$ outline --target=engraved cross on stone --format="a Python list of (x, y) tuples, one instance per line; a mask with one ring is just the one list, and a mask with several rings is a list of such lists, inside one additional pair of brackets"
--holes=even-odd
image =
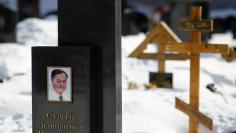
[(180, 26), (183, 30), (190, 31), (190, 35), (191, 39), (188, 43), (166, 43), (165, 47), (165, 51), (169, 51), (173, 52), (184, 53), (190, 54), (190, 104), (188, 104), (184, 102), (177, 98), (176, 99), (176, 108), (185, 113), (190, 117), (189, 122), (189, 133), (198, 133), (199, 131), (199, 123), (203, 124), (206, 127), (212, 130), (213, 128), (213, 124), (212, 119), (203, 114), (199, 111), (199, 92), (200, 70), (200, 53), (218, 53), (227, 55), (229, 54), (229, 50), (228, 45), (222, 44), (203, 44), (201, 41), (201, 31), (209, 31), (213, 30), (213, 21), (209, 20), (202, 20), (202, 7), (192, 7), (191, 12), (191, 20), (185, 20), (180, 22)]

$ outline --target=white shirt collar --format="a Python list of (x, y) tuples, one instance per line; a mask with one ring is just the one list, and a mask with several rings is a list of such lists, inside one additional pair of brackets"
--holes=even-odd
[(62, 96), (63, 97), (63, 101), (71, 101), (71, 99), (68, 95), (67, 96), (65, 92), (61, 95), (60, 95), (53, 90), (53, 88), (51, 88), (48, 95), (49, 95), (48, 98), (49, 96), (49, 100), (54, 101), (60, 101), (59, 97)]

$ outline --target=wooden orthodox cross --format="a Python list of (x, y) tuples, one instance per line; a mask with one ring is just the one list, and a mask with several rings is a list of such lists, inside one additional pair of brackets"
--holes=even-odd
[[(158, 62), (157, 70), (159, 70), (159, 72), (165, 72), (165, 60), (185, 60), (189, 58), (190, 57), (186, 54), (166, 54), (165, 51), (165, 47), (162, 45), (160, 45), (164, 42), (171, 42), (180, 43), (182, 42), (179, 38), (168, 26), (165, 22), (160, 22), (160, 24), (158, 25), (150, 31), (145, 39), (129, 56), (130, 57), (141, 59), (144, 59), (157, 60)], [(145, 53), (143, 52), (150, 43), (155, 43), (157, 47), (158, 48), (157, 53)]]
[(184, 102), (177, 98), (176, 99), (176, 108), (187, 114), (190, 117), (189, 122), (189, 133), (198, 133), (199, 131), (199, 123), (203, 124), (203, 125), (212, 130), (213, 126), (213, 123), (211, 119), (203, 114), (199, 111), (199, 91), (200, 69), (200, 53), (219, 53), (224, 55), (228, 55), (229, 54), (229, 50), (228, 45), (222, 44), (203, 44), (201, 41), (201, 31), (209, 31), (213, 30), (213, 21), (209, 20), (202, 20), (202, 7), (192, 7), (191, 12), (191, 20), (185, 20), (180, 22), (180, 27), (184, 30), (190, 31), (190, 38), (191, 36), (190, 42), (186, 43), (167, 43), (163, 46), (165, 46), (165, 51), (169, 51), (181, 53), (185, 53), (190, 54), (190, 104), (188, 104)]

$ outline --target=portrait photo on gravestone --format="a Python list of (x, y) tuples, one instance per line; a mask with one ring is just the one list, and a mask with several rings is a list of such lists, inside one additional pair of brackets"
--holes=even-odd
[(72, 91), (71, 80), (72, 82), (71, 75), (71, 67), (50, 66), (49, 66), (47, 68), (47, 94), (48, 102), (72, 102)]

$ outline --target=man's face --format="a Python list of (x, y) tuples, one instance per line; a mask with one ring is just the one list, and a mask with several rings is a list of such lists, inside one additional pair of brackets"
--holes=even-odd
[(63, 95), (61, 94), (66, 90), (67, 82), (67, 78), (65, 74), (63, 73), (62, 73), (55, 75), (55, 76), (52, 80), (53, 90), (54, 88), (55, 92), (59, 94), (59, 95)]

